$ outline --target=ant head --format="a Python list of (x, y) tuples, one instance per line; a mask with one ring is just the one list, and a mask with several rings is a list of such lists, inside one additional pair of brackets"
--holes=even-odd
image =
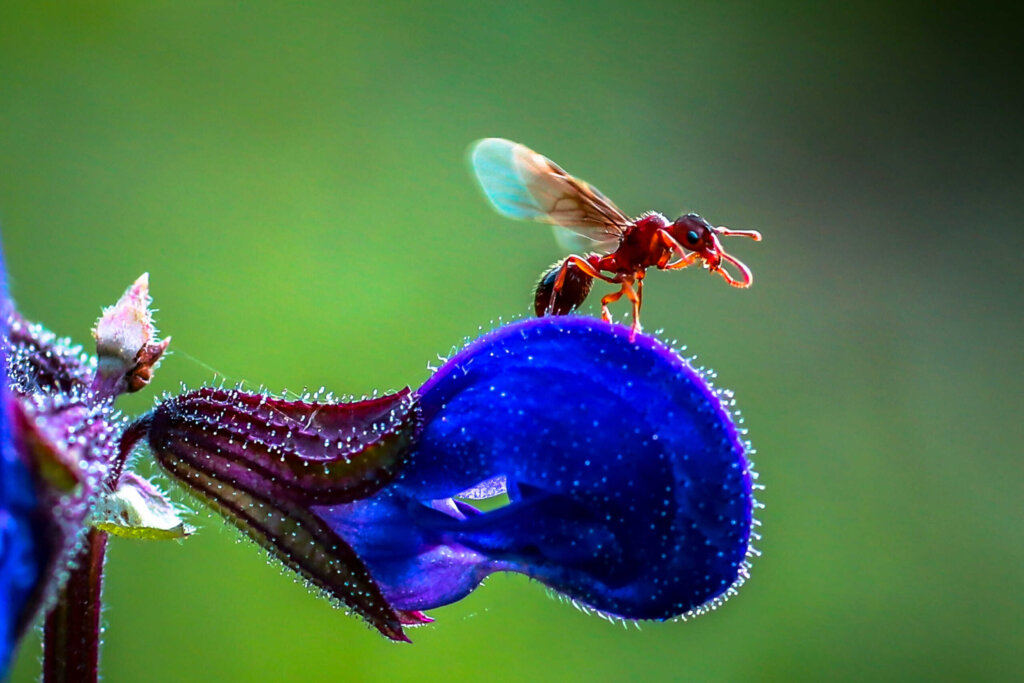
[[(719, 239), (720, 236), (745, 236), (760, 242), (762, 236), (756, 231), (734, 231), (724, 227), (714, 227), (701, 216), (691, 213), (683, 216), (676, 220), (671, 227), (671, 234), (683, 247), (696, 253), (710, 271), (720, 273), (731, 285), (742, 288), (749, 287), (753, 279), (752, 274), (747, 266), (727, 253), (723, 248)], [(737, 280), (722, 267), (724, 260), (739, 269), (742, 279)]]
[(720, 244), (715, 236), (714, 228), (701, 216), (691, 213), (683, 216), (676, 220), (671, 227), (671, 233), (678, 243), (687, 249), (698, 253), (701, 258), (708, 267), (718, 266), (721, 261)]

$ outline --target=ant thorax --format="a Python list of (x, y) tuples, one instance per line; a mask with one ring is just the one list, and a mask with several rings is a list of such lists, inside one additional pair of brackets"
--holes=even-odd
[(633, 221), (634, 226), (640, 227), (641, 225), (648, 229), (656, 230), (657, 229), (666, 228), (672, 224), (662, 213), (651, 211), (642, 214)]
[(649, 212), (638, 217), (623, 235), (615, 255), (617, 263), (621, 269), (629, 271), (653, 266), (657, 263), (664, 249), (658, 237), (659, 231), (666, 229), (672, 224), (664, 215), (654, 212)]

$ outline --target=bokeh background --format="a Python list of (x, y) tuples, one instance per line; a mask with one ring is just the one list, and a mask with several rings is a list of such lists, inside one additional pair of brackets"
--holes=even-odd
[[(254, 547), (201, 511), (201, 533), (182, 544), (112, 541), (103, 670), (110, 681), (579, 680), (1021, 679), (1024, 546), (1022, 511), (1022, 119), (1015, 18), (997, 7), (900, 3), (699, 5), (683, 2), (491, 3), (25, 2), (0, 5), (0, 215), (14, 294), (25, 314), (85, 343), (93, 320), (139, 273), (149, 270), (161, 328), (175, 339), (150, 394), (124, 403), (128, 412), (143, 412), (158, 392), (221, 378), (296, 390), (308, 386), (355, 394), (422, 383), (428, 363), (497, 320), (526, 315), (537, 273), (560, 255), (546, 227), (504, 220), (490, 210), (472, 183), (464, 157), (470, 141), (494, 134), (527, 143), (602, 189), (629, 213), (699, 211), (715, 223), (763, 231), (765, 242), (731, 244), (757, 275), (754, 288), (741, 292), (698, 270), (649, 277), (644, 322), (688, 347), (738, 395), (765, 485), (763, 555), (739, 597), (698, 621), (621, 628), (578, 612), (521, 577), (497, 576), (463, 603), (435, 611), (436, 625), (413, 631), (413, 646), (394, 646), (307, 592)], [(38, 639), (23, 645), (13, 679), (31, 681), (37, 672)]]

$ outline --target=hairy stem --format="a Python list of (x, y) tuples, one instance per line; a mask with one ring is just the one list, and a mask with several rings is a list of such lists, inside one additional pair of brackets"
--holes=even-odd
[(101, 598), (103, 570), (108, 533), (95, 529), (90, 529), (76, 568), (72, 571), (57, 603), (45, 619), (43, 677), (44, 683), (90, 683), (98, 680), (99, 649), (101, 640)]
[(112, 462), (110, 471), (107, 478), (116, 485), (119, 481), (134, 447), (146, 434), (152, 421), (152, 413), (149, 413), (131, 424), (122, 434), (119, 444), (119, 452), (117, 458)]

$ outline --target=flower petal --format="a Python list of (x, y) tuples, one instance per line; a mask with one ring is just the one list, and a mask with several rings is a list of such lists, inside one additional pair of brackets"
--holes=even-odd
[[(748, 447), (724, 403), (726, 399), (680, 356), (656, 339), (640, 334), (631, 342), (628, 329), (581, 317), (534, 319), (506, 326), (468, 346), (443, 366), (418, 392), (425, 426), (412, 456), (395, 485), (369, 500), (317, 509), (320, 515), (351, 544), (398, 609), (425, 610), (461, 598), (493, 570), (524, 572), (575, 600), (612, 615), (638, 619), (663, 619), (704, 611), (745, 579), (752, 522), (752, 474), (747, 458)], [(507, 481), (510, 505), (479, 515), (454, 496), (502, 476)]]

